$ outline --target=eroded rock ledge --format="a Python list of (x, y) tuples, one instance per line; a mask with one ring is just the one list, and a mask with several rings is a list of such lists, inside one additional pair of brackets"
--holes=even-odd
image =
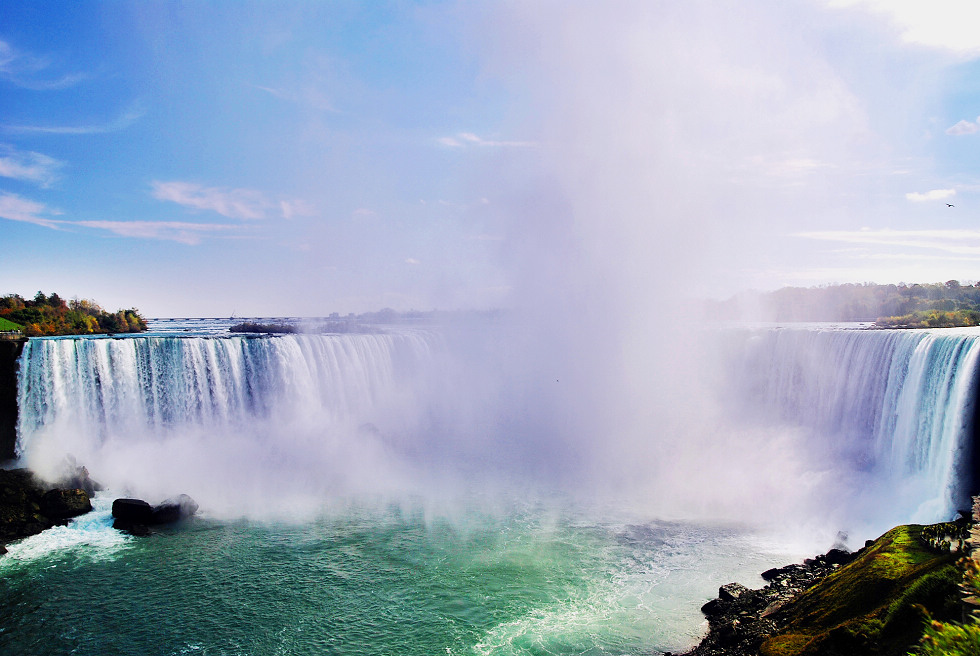
[(964, 537), (972, 522), (966, 513), (958, 521), (929, 525), (906, 525), (895, 527), (853, 554), (837, 550), (800, 564), (769, 570), (762, 575), (769, 584), (757, 591), (735, 583), (720, 587), (718, 599), (708, 602), (702, 609), (709, 621), (709, 632), (702, 642), (684, 656), (904, 656), (915, 648), (924, 631), (926, 609), (932, 619), (942, 622), (961, 621), (963, 610), (960, 602), (963, 573), (956, 563), (963, 556)]
[(701, 609), (709, 621), (709, 633), (697, 647), (679, 656), (756, 656), (763, 642), (782, 628), (777, 611), (803, 591), (813, 586), (823, 578), (856, 558), (861, 552), (850, 553), (840, 549), (831, 549), (827, 554), (805, 560), (803, 564), (793, 564), (764, 571), (761, 577), (769, 583), (761, 589), (750, 589), (738, 583), (730, 583), (719, 588), (719, 596), (705, 604)]
[(54, 484), (45, 483), (27, 469), (0, 470), (0, 554), (5, 553), (4, 545), (11, 541), (36, 534), (55, 525), (65, 524), (72, 518), (92, 510), (90, 496), (99, 486), (88, 477), (88, 471), (81, 467), (66, 479)]

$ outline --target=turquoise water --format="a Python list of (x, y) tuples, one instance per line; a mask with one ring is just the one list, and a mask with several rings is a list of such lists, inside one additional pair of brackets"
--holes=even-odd
[[(850, 531), (854, 545), (912, 517), (935, 522), (956, 506), (963, 439), (970, 439), (980, 344), (975, 332), (776, 331), (734, 334), (694, 364), (719, 361), (718, 394), (679, 395), (678, 415), (651, 413), (636, 434), (617, 414), (645, 401), (669, 403), (618, 383), (606, 391), (603, 377), (567, 376), (580, 362), (521, 360), (500, 337), (404, 329), (383, 334), (221, 338), (204, 324), (184, 327), (203, 334), (179, 338), (161, 329), (155, 336), (120, 339), (32, 339), (19, 371), (21, 463), (55, 478), (69, 454), (103, 484), (152, 501), (187, 492), (201, 504), (202, 516), (147, 538), (133, 538), (111, 529), (110, 495), (96, 500), (96, 511), (75, 522), (12, 545), (0, 562), (0, 654), (171, 655), (629, 655), (683, 651), (706, 630), (699, 607), (729, 581), (761, 587), (759, 572), (829, 549), (838, 530)], [(663, 516), (753, 520), (778, 526), (777, 539), (730, 524), (660, 521)], [(637, 398), (605, 407), (627, 388)]]
[(0, 561), (0, 654), (154, 655), (377, 654), (461, 655), (480, 654), (648, 654), (690, 646), (703, 629), (699, 607), (723, 583), (738, 577), (752, 585), (759, 571), (788, 558), (734, 529), (656, 522), (638, 524), (590, 521), (580, 514), (537, 506), (487, 512), (472, 510), (441, 518), (404, 504), (381, 507), (348, 506), (306, 524), (196, 519), (146, 538), (127, 537), (109, 527), (108, 499), (102, 499), (96, 511), (79, 522), (11, 545), (11, 553)]

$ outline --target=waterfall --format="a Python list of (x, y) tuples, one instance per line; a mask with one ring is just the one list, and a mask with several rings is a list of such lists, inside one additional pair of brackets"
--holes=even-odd
[(19, 454), (29, 447), (32, 436), (45, 426), (64, 422), (99, 439), (123, 432), (166, 432), (191, 425), (215, 428), (270, 417), (283, 419), (314, 411), (337, 420), (350, 417), (368, 418), (375, 404), (389, 394), (400, 376), (406, 376), (426, 355), (429, 345), (420, 334), (332, 336), (308, 335), (268, 338), (233, 337), (221, 338), (154, 337), (118, 339), (34, 339), (24, 347), (19, 384)]
[(799, 426), (842, 464), (867, 473), (866, 482), (887, 489), (897, 504), (908, 497), (913, 520), (934, 521), (952, 516), (957, 509), (969, 507), (968, 496), (973, 480), (971, 464), (980, 333), (975, 330), (826, 330), (784, 328), (752, 332), (730, 385), (739, 389), (737, 398), (743, 412), (753, 412), (767, 421)]
[(384, 468), (384, 453), (393, 438), (412, 418), (425, 367), (432, 359), (434, 336), (421, 330), (392, 334), (311, 335), (200, 337), (146, 336), (119, 338), (47, 338), (30, 340), (21, 356), (18, 385), (18, 455), (32, 468), (51, 475), (68, 453), (114, 485), (135, 489), (157, 480), (163, 496), (166, 475), (192, 479), (190, 472), (198, 467), (198, 478), (220, 478), (230, 485), (266, 484), (272, 490), (294, 482), (288, 478), (314, 478), (318, 469), (331, 481), (361, 475), (360, 468)]
[[(660, 513), (759, 514), (758, 508), (782, 515), (842, 507), (866, 518), (886, 503), (895, 522), (945, 520), (965, 504), (973, 483), (972, 452), (980, 330), (881, 331), (798, 328), (704, 330), (687, 346), (671, 379), (684, 382), (669, 399), (659, 398), (663, 386), (643, 387), (644, 377), (591, 376), (599, 358), (564, 358), (562, 375), (553, 374), (556, 360), (513, 347), (513, 335), (491, 326), (453, 333), (407, 329), (387, 334), (228, 336), (33, 339), (25, 346), (19, 369), (18, 453), (28, 466), (48, 474), (69, 454), (111, 485), (165, 495), (186, 492), (212, 505), (241, 506), (241, 489), (259, 498), (309, 495), (426, 493), (445, 484), (554, 484), (588, 499), (605, 490)], [(624, 407), (661, 406), (638, 430), (605, 406), (619, 397), (639, 401)]]

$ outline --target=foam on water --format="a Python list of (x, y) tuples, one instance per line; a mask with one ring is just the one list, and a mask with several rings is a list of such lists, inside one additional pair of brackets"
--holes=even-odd
[(0, 569), (15, 567), (26, 562), (32, 562), (51, 557), (73, 550), (78, 550), (88, 558), (97, 560), (110, 557), (131, 543), (132, 537), (112, 527), (113, 521), (111, 510), (112, 501), (117, 496), (107, 492), (100, 492), (92, 500), (93, 510), (72, 520), (66, 525), (53, 527), (42, 532), (7, 545), (7, 554), (0, 559)]

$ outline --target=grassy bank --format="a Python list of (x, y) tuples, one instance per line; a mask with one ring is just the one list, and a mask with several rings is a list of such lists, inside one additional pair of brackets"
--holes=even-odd
[(818, 582), (775, 613), (781, 629), (762, 643), (760, 653), (764, 656), (904, 655), (917, 646), (927, 623), (923, 609), (927, 609), (933, 619), (940, 622), (960, 620), (959, 586), (963, 579), (962, 569), (956, 565), (960, 555), (932, 537), (947, 527), (953, 532), (954, 525), (938, 525), (939, 528), (908, 525), (894, 528), (865, 548), (855, 560)]

